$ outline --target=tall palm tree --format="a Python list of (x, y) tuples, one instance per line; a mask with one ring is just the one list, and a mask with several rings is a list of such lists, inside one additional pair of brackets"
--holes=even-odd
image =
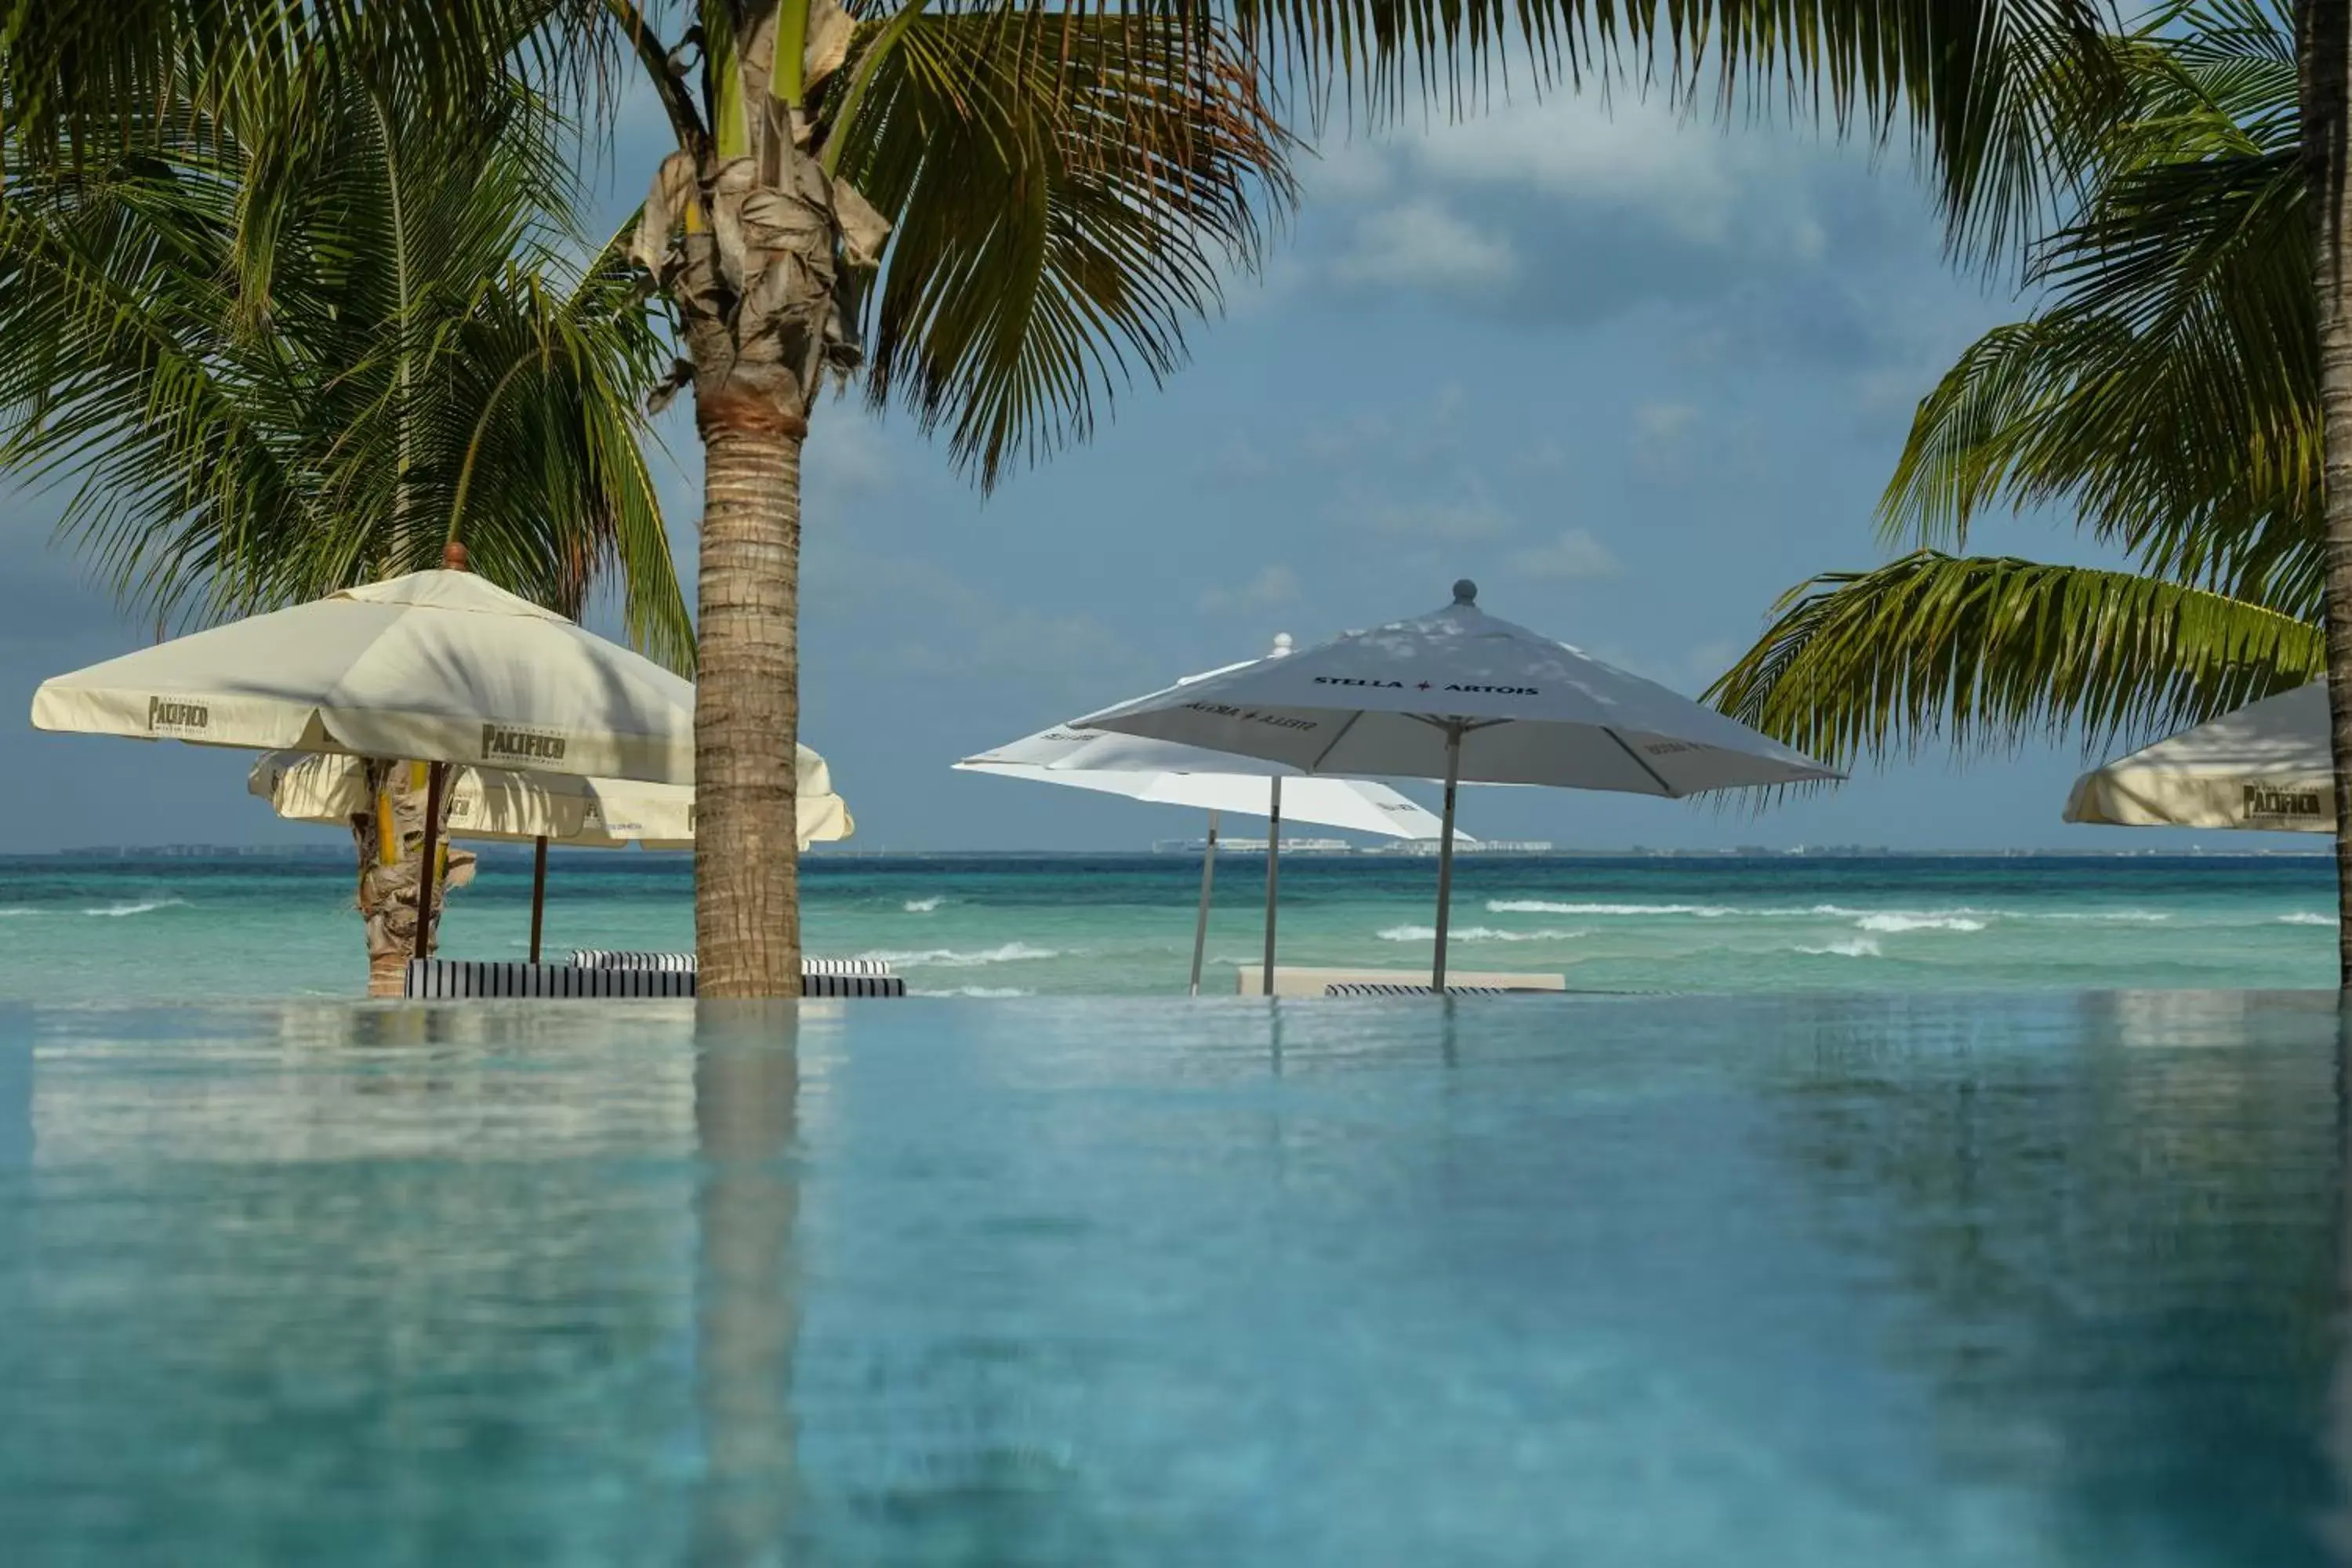
[[(2037, 246), (2028, 280), (2050, 290), (2041, 310), (1978, 341), (1922, 403), (1880, 510), (1883, 534), (1913, 551), (1879, 570), (1820, 575), (1782, 596), (1772, 626), (1709, 693), (1727, 710), (1838, 760), (1913, 752), (1930, 741), (1970, 751), (2071, 731), (2095, 747), (2195, 723), (2326, 673), (2327, 521), (2317, 330), (2292, 21), (2267, 0), (2199, 0), (2110, 41), (2123, 95), (2112, 120), (2083, 150), (2081, 209)], [(2134, 558), (2137, 574), (1953, 554), (1984, 509), (2071, 507), (2084, 529)]]
[(390, 16), (394, 69), (434, 87), (446, 113), (463, 114), (467, 84), (512, 62), (595, 86), (616, 39), (654, 83), (676, 135), (632, 248), (674, 309), (707, 455), (698, 631), (697, 923), (705, 991), (716, 996), (797, 993), (798, 909), (791, 762), (796, 731), (800, 452), (826, 376), (859, 374), (873, 401), (906, 400), (982, 482), (1084, 433), (1134, 369), (1158, 378), (1181, 360), (1185, 324), (1215, 303), (1221, 270), (1256, 258), (1264, 210), (1289, 195), (1277, 101), (1321, 106), (1336, 91), (1360, 125), (1429, 105), (1465, 111), (1508, 69), (1546, 87), (1629, 68), (1692, 96), (1749, 86), (1841, 124), (1907, 125), (1936, 171), (1960, 241), (1991, 249), (2053, 198), (2042, 155), (2097, 79), (2058, 68), (2083, 49), (2105, 0), (1733, 0), (1622, 7), (1589, 0), (1472, 0), (1439, 7), (1396, 0), (1154, 0), (1118, 8), (1080, 0), (676, 0), (647, 15), (630, 0), (130, 0), (103, 26), (84, 8), (0, 0), (0, 111), (70, 135), (107, 106), (139, 98), (172, 59), (224, 94), (250, 91), (293, 37), (362, 36)]
[[(209, 102), (184, 83), (149, 136), (67, 157), (26, 157), (31, 126), (8, 133), (18, 172), (0, 198), (0, 471), (67, 482), (64, 532), (100, 563), (124, 602), (184, 623), (272, 608), (439, 561), (446, 542), (463, 542), (486, 576), (575, 617), (602, 581), (617, 577), (623, 617), (635, 641), (677, 668), (691, 668), (693, 640), (646, 460), (644, 401), (669, 360), (617, 245), (586, 243), (573, 226), (568, 133), (528, 91), (502, 83), (464, 124), (439, 124), (410, 100), (415, 89), (314, 52), (294, 61), (270, 91)], [(414, 769), (378, 763), (378, 816), (355, 824), (374, 990), (397, 990), (399, 962), (413, 944), (423, 800)]]

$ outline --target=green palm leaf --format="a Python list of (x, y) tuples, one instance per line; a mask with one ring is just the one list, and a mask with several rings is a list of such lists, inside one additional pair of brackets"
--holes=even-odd
[(592, 250), (573, 230), (569, 151), (539, 100), (509, 84), (455, 126), (410, 111), (396, 87), (342, 73), (319, 57), (274, 97), (253, 96), (225, 118), (169, 122), (142, 152), (98, 161), (26, 157), (0, 209), (0, 463), (26, 478), (71, 480), (64, 521), (128, 602), (188, 620), (246, 613), (436, 561), (454, 528), (487, 575), (540, 602), (577, 614), (601, 579), (618, 574), (629, 635), (660, 658), (690, 668), (693, 641), (643, 454), (643, 398), (669, 366), (669, 351), (615, 250)]
[(1776, 604), (1774, 624), (1706, 696), (1725, 712), (1832, 764), (1914, 754), (1932, 742), (1961, 750), (2010, 748), (2031, 737), (2079, 732), (2091, 747), (2184, 727), (2316, 679), (2325, 671), (2325, 636), (2317, 626), (2271, 607), (2158, 577), (1996, 557), (1966, 558), (1923, 551), (1867, 573), (1823, 574), (1796, 587)]
[(910, 16), (864, 83), (851, 121), (835, 131), (838, 168), (893, 225), (890, 249), (864, 309), (871, 348), (866, 392), (877, 406), (903, 396), (926, 427), (945, 427), (952, 454), (992, 485), (1010, 458), (1036, 457), (1089, 434), (1098, 405), (1138, 372), (1156, 381), (1183, 363), (1188, 322), (1218, 308), (1223, 269), (1255, 266), (1265, 236), (1262, 208), (1279, 214), (1293, 195), (1286, 137), (1234, 41), (1216, 27), (1168, 18), (1009, 10)]
[(2085, 207), (2037, 248), (2032, 277), (2052, 293), (2037, 314), (1980, 339), (1922, 404), (1880, 512), (1889, 536), (1935, 545), (1963, 543), (1971, 520), (1988, 506), (2072, 506), (2085, 524), (2162, 574), (2246, 593), (2315, 616), (2321, 587), (2317, 522), (2322, 479), (2315, 308), (2297, 137), (2291, 24), (2265, 0), (2221, 0), (2160, 17), (2157, 27), (2116, 41), (2116, 57), (2131, 82), (2133, 110), (2115, 122), (2093, 153)]

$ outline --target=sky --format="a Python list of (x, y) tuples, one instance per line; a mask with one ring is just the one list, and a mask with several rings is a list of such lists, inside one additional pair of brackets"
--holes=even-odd
[[(1334, 133), (1300, 161), (1306, 198), (1259, 275), (1234, 278), (1222, 314), (1194, 328), (1188, 367), (1123, 393), (1092, 440), (980, 495), (908, 418), (836, 398), (818, 409), (805, 456), (803, 740), (828, 756), (866, 849), (1137, 848), (1201, 830), (1187, 813), (949, 771), (952, 761), (1193, 671), (1263, 653), (1279, 631), (1302, 644), (1443, 605), (1456, 577), (1475, 578), (1484, 607), (1694, 696), (1750, 643), (1780, 592), (1814, 574), (1883, 561), (1872, 515), (1916, 401), (1975, 335), (2025, 310), (2003, 281), (1957, 273), (1910, 162), (1781, 125), (1685, 121), (1658, 100), (1511, 102), (1475, 120), (1369, 138)], [(1956, 767), (1940, 751), (1767, 809), (1538, 790), (1466, 790), (1463, 831), (1582, 847), (1878, 845), (1902, 848), (2298, 847), (2292, 838), (2070, 827), (2058, 816), (2082, 754), (2071, 742)], [(244, 789), (245, 754), (41, 732), (0, 725), (0, 853), (110, 844), (329, 842), (320, 830), (278, 824)], [(114, 610), (52, 534), (58, 498), (0, 488), (0, 690), (23, 711), (40, 679), (143, 645), (152, 634)], [(634, 205), (663, 150), (659, 115), (633, 100), (593, 176), (614, 217)], [(684, 411), (663, 421), (662, 495), (690, 585), (700, 471)], [(2060, 519), (1994, 519), (1971, 547), (2054, 560), (2101, 561)]]

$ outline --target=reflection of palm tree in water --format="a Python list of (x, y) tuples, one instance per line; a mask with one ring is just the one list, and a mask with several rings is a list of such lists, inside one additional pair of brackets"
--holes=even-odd
[(798, 1314), (790, 1258), (798, 1207), (795, 1140), (798, 1075), (795, 1009), (792, 1004), (703, 1003), (698, 1012), (694, 1117), (703, 1174), (698, 1206), (701, 1242), (697, 1284), (698, 1394), (703, 1426), (705, 1475), (698, 1504), (693, 1562), (717, 1568), (783, 1561), (785, 1535), (792, 1522), (795, 1436), (789, 1396)]
[[(2338, 1240), (2337, 1276), (2340, 1304), (2352, 1301), (2352, 994), (2338, 994), (2334, 1083), (2338, 1168), (2332, 1193), (2336, 1207), (2334, 1230)], [(2339, 1313), (2336, 1332), (2336, 1366), (2330, 1390), (2328, 1447), (2336, 1475), (2337, 1503), (2326, 1522), (2325, 1534), (2339, 1561), (2352, 1562), (2352, 1331)]]

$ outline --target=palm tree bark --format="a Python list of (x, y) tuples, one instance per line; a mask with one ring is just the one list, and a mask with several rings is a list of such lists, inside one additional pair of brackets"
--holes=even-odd
[[(350, 819), (358, 863), (357, 905), (363, 918), (369, 961), (369, 994), (375, 996), (400, 996), (406, 963), (414, 956), (427, 790), (425, 764), (371, 760), (365, 773), (372, 809)], [(449, 890), (470, 880), (476, 858), (449, 847), (446, 836), (452, 792), (445, 792), (436, 836), (444, 868), (435, 884), (429, 941), (437, 942), (437, 923)]]
[(800, 989), (800, 933), (796, 851), (797, 595), (800, 547), (800, 456), (807, 427), (801, 415), (760, 386), (734, 377), (698, 395), (698, 420), (705, 449), (706, 499), (700, 538), (698, 619), (700, 658), (696, 716), (696, 924), (700, 994), (716, 998), (797, 996)]
[(2345, 197), (2347, 82), (2352, 82), (2352, 0), (2299, 0), (2297, 30), (2305, 166), (2313, 208), (2325, 448), (2327, 652), (2337, 837), (2336, 843), (2339, 907), (2339, 984), (2352, 992), (2352, 293), (2347, 293), (2348, 232)]

